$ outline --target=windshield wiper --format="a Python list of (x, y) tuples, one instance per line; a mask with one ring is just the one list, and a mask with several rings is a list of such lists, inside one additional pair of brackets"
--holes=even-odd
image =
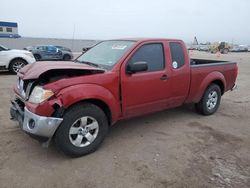
[(76, 60), (75, 62), (83, 63), (91, 66), (98, 67), (99, 67), (99, 65), (91, 62), (86, 61), (82, 61)]
[(75, 60), (75, 62), (86, 64), (92, 66), (103, 69), (106, 69), (102, 66), (101, 66), (98, 64), (86, 61), (83, 61)]

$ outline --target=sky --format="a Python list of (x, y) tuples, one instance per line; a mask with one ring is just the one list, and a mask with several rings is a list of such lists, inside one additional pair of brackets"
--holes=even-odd
[(250, 44), (250, 0), (153, 0), (34, 0), (0, 0), (0, 21), (9, 21), (18, 22), (19, 32), (20, 36), (33, 37), (83, 39), (110, 39), (134, 37), (175, 38), (181, 39), (187, 42), (192, 42), (195, 35), (199, 42), (204, 42), (225, 41), (243, 44)]

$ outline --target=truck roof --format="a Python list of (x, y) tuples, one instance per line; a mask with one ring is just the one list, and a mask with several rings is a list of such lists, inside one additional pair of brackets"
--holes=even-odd
[(121, 38), (119, 39), (113, 39), (116, 40), (121, 40), (132, 41), (139, 42), (154, 41), (183, 41), (179, 39), (160, 38)]

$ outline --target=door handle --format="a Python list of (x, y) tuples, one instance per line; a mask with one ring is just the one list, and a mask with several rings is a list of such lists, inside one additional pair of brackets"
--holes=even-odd
[(167, 80), (168, 79), (167, 74), (166, 76), (165, 74), (161, 76), (160, 80)]

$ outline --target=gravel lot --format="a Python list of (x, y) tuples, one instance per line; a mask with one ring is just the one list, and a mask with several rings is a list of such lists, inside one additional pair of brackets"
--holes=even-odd
[(199, 115), (194, 112), (193, 105), (186, 105), (182, 107), (150, 115), (121, 122), (112, 127), (109, 134), (103, 144), (95, 153), (76, 159), (71, 159), (58, 152), (53, 144), (48, 148), (42, 148), (40, 144), (21, 131), (17, 125), (9, 119), (9, 108), (13, 85), (17, 77), (6, 72), (0, 72), (0, 181), (0, 187), (37, 187), (99, 187), (103, 188), (118, 187), (223, 187), (250, 187), (250, 80), (250, 53), (232, 53), (220, 56), (203, 52), (190, 52), (191, 57), (219, 58), (238, 62), (239, 69), (238, 88), (235, 92), (227, 92), (222, 98), (221, 105), (217, 113), (212, 116), (207, 117)]

